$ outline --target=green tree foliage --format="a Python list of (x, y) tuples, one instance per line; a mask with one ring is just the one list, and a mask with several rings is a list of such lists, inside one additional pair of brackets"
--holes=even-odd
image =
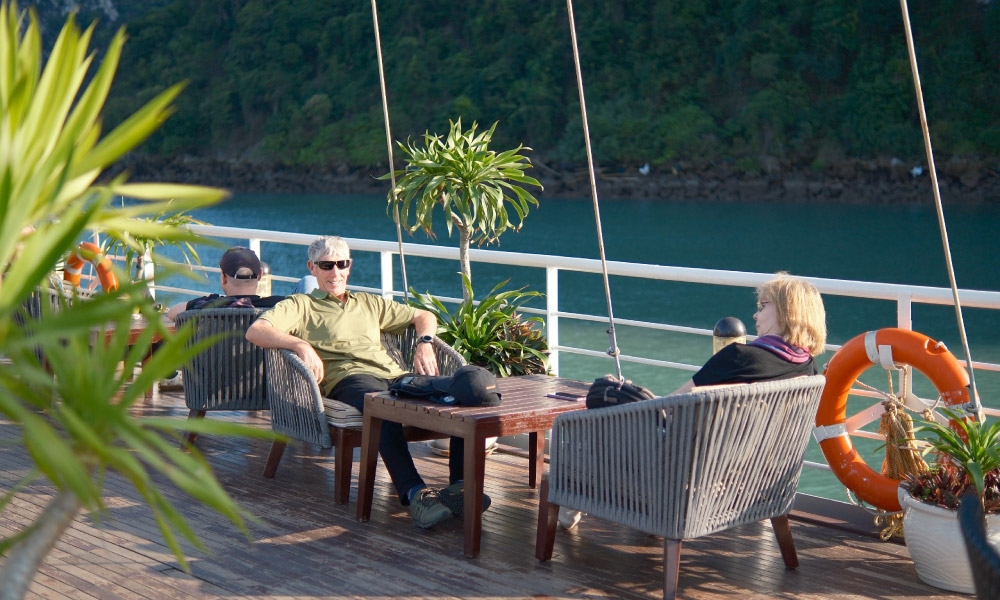
[[(595, 153), (603, 166), (696, 160), (754, 162), (765, 155), (800, 165), (821, 164), (827, 147), (846, 156), (864, 158), (891, 155), (919, 161), (923, 154), (898, 4), (863, 0), (660, 0), (644, 3), (618, 1), (579, 3), (575, 8)], [(386, 167), (370, 4), (343, 0), (173, 0), (153, 8), (128, 25), (133, 37), (126, 50), (111, 116), (128, 114), (172, 81), (190, 78), (190, 92), (179, 99), (176, 115), (153, 141), (148, 151), (168, 156), (180, 153), (255, 159), (277, 163)], [(449, 119), (503, 123), (495, 141), (503, 146), (528, 145), (542, 162), (582, 161), (582, 139), (565, 6), (559, 3), (506, 0), (415, 2), (382, 0), (379, 11), (394, 138), (403, 139), (443, 128)], [(1000, 156), (1000, 115), (994, 108), (1000, 93), (1000, 1), (945, 0), (909, 4), (935, 148), (940, 155)]]

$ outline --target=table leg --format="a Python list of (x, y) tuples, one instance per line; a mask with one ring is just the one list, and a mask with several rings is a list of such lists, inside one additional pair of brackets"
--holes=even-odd
[(373, 417), (365, 413), (362, 438), (357, 511), (357, 520), (361, 522), (367, 522), (370, 517), (373, 501), (374, 485), (377, 459), (382, 427), (382, 419)]
[(544, 432), (533, 431), (529, 433), (529, 486), (533, 489), (537, 488), (540, 474), (544, 472), (544, 447), (545, 441)]
[(465, 450), (463, 471), (464, 479), (464, 547), (465, 557), (474, 558), (479, 555), (482, 527), (482, 501), (485, 472), (485, 436), (475, 431), (472, 435), (464, 436)]
[[(152, 357), (152, 350), (142, 360), (140, 364), (140, 371), (144, 370)], [(151, 400), (153, 397), (153, 387), (144, 390), (144, 400)], [(132, 374), (130, 380), (134, 380), (134, 364)], [(153, 386), (157, 385), (154, 382)]]

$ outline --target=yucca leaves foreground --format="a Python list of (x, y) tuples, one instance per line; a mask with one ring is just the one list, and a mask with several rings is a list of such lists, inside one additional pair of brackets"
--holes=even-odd
[[(114, 36), (92, 78), (87, 78), (95, 55), (88, 50), (93, 27), (81, 32), (70, 16), (42, 68), (41, 38), (35, 17), (18, 11), (16, 4), (0, 3), (0, 336), (0, 415), (18, 427), (34, 468), (0, 499), (0, 509), (6, 507), (18, 489), (44, 476), (58, 491), (34, 526), (0, 542), (0, 550), (6, 554), (0, 578), (0, 600), (22, 598), (38, 565), (81, 508), (99, 514), (104, 508), (102, 493), (107, 471), (113, 470), (129, 481), (149, 504), (166, 542), (184, 566), (181, 538), (201, 548), (196, 535), (157, 487), (155, 472), (245, 529), (246, 512), (234, 502), (216, 480), (205, 460), (195, 449), (179, 450), (180, 431), (270, 436), (268, 432), (212, 421), (133, 417), (130, 408), (156, 380), (179, 367), (203, 346), (186, 347), (192, 331), (183, 328), (174, 335), (165, 330), (142, 284), (127, 283), (118, 290), (83, 301), (55, 296), (58, 302), (50, 306), (48, 294), (61, 288), (49, 279), (58, 262), (90, 231), (103, 232), (130, 246), (139, 237), (164, 243), (189, 244), (199, 240), (188, 230), (155, 216), (175, 213), (219, 201), (226, 193), (212, 188), (151, 183), (129, 184), (124, 176), (101, 182), (103, 171), (146, 139), (172, 112), (171, 104), (183, 86), (170, 87), (103, 137), (101, 116), (125, 39), (121, 30)], [(128, 331), (135, 313), (144, 316), (152, 325), (130, 346)], [(164, 339), (139, 376), (131, 380), (132, 365), (148, 354), (155, 335)], [(42, 316), (29, 316), (21, 309), (32, 293), (42, 294)], [(147, 201), (120, 207), (122, 195)]]

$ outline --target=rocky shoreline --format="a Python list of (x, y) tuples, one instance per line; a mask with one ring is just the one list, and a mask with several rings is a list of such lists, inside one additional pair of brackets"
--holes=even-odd
[[(637, 199), (662, 201), (707, 199), (719, 202), (784, 202), (897, 203), (920, 204), (934, 202), (930, 177), (897, 160), (882, 161), (850, 161), (819, 172), (804, 172), (773, 165), (769, 173), (753, 176), (735, 172), (725, 167), (678, 164), (666, 173), (652, 168), (646, 176), (634, 169), (597, 175), (600, 198)], [(356, 168), (343, 165), (335, 168), (297, 167), (258, 164), (245, 161), (184, 156), (170, 159), (154, 157), (132, 157), (118, 168), (129, 171), (131, 181), (166, 181), (218, 186), (239, 193), (386, 194), (389, 183), (375, 179), (387, 171), (383, 168)], [(1000, 204), (1000, 172), (985, 161), (953, 161), (938, 166), (939, 187), (944, 204), (987, 205)], [(532, 173), (545, 188), (537, 197), (590, 198), (589, 177), (586, 169), (576, 168), (559, 171), (537, 163)]]

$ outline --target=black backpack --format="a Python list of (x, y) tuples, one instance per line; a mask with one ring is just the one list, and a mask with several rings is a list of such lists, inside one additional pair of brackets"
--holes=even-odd
[(409, 374), (395, 378), (390, 384), (389, 389), (393, 394), (436, 401), (446, 404), (457, 404), (455, 399), (448, 391), (453, 377), (447, 376), (433, 376)]
[(457, 370), (454, 376), (430, 376), (409, 374), (401, 376), (391, 382), (389, 389), (394, 394), (430, 400), (445, 404), (467, 406), (499, 406), (502, 401), (495, 376), (482, 366), (466, 365)]
[(586, 396), (586, 405), (588, 409), (594, 409), (651, 399), (655, 397), (649, 389), (633, 383), (629, 380), (622, 381), (609, 374), (595, 380)]

